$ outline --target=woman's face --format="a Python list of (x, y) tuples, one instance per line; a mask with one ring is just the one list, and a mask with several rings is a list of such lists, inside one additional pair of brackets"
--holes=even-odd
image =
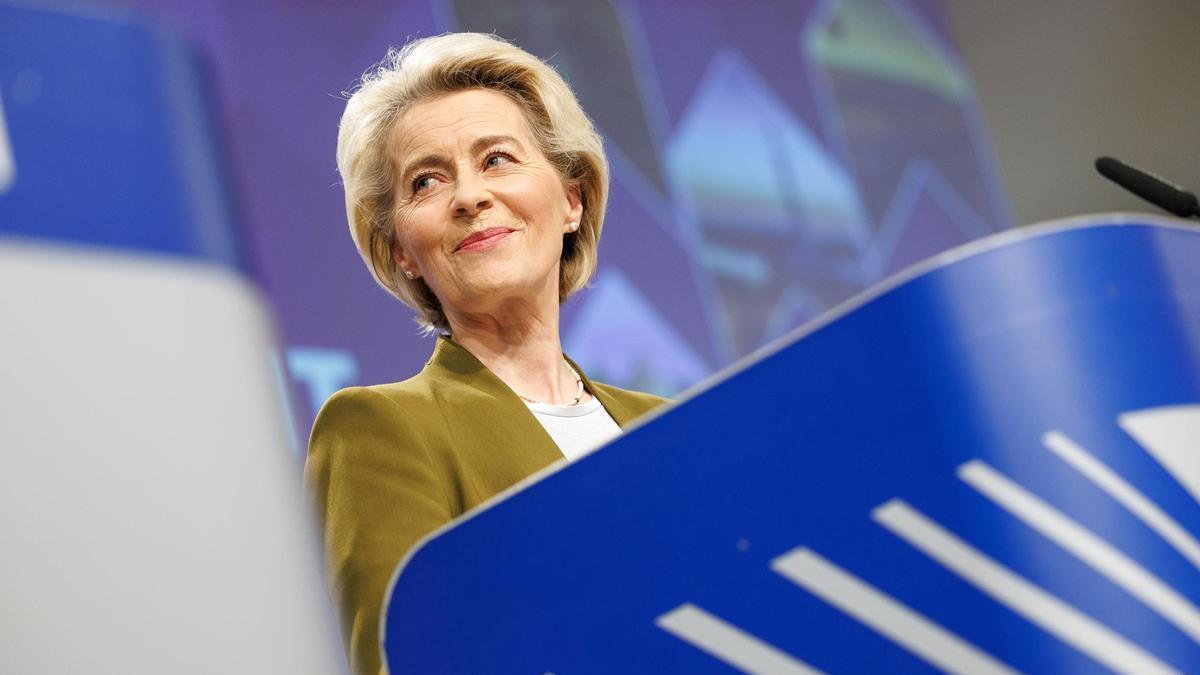
[(578, 190), (566, 187), (535, 141), (520, 106), (500, 93), (470, 88), (412, 105), (400, 118), (392, 134), (393, 157), (399, 182), (394, 187), (397, 205), (393, 256), (402, 271), (424, 279), (450, 316), (462, 313), (484, 312), (507, 300), (545, 297), (552, 287), (555, 308), (564, 232), (583, 215)]

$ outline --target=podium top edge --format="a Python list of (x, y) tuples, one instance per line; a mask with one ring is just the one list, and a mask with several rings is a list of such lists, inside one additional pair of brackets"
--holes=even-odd
[[(1200, 232), (1200, 226), (1186, 220), (1153, 214), (1132, 212), (1113, 212), (1075, 216), (1014, 227), (971, 241), (921, 260), (879, 281), (824, 312), (810, 321), (769, 342), (722, 368), (680, 393), (676, 398), (677, 402), (685, 401), (715, 386), (754, 363), (819, 330), (899, 287), (937, 270), (1019, 241), (1054, 235), (1076, 230), (1136, 226), (1149, 226), (1196, 232)], [(625, 433), (651, 421), (675, 405), (660, 408), (638, 420)]]

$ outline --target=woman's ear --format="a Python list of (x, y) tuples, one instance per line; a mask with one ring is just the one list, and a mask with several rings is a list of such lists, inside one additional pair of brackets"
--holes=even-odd
[(410, 280), (418, 278), (420, 275), (415, 265), (410, 261), (396, 238), (393, 238), (391, 245), (391, 251), (393, 260), (397, 267), (406, 278)]
[(583, 209), (581, 193), (578, 185), (572, 185), (567, 187), (566, 191), (567, 209), (567, 220), (564, 224), (564, 233), (574, 232), (578, 230), (582, 223)]

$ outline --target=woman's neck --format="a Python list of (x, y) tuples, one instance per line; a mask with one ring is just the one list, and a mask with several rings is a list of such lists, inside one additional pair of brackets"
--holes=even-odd
[(552, 307), (533, 312), (527, 307), (483, 314), (448, 316), (454, 341), (466, 349), (521, 397), (551, 404), (573, 403), (577, 394), (577, 381), (564, 361), (559, 332), (559, 313), (556, 301)]

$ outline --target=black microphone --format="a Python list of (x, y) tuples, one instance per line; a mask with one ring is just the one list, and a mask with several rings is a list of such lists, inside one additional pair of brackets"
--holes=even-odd
[(1095, 166), (1099, 173), (1138, 196), (1180, 217), (1200, 217), (1200, 202), (1195, 195), (1164, 179), (1110, 157), (1100, 157), (1095, 162)]

